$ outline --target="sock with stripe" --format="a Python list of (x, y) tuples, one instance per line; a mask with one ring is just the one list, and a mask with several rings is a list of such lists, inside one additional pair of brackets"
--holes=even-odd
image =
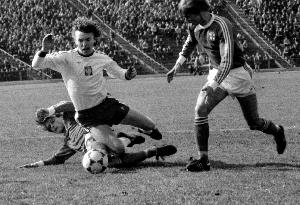
[(199, 118), (195, 118), (195, 131), (196, 141), (200, 155), (201, 153), (207, 155), (208, 149), (209, 130), (208, 118), (206, 117), (197, 117)]

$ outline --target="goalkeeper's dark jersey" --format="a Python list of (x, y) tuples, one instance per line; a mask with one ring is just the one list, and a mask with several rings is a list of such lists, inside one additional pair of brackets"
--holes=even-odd
[(54, 156), (49, 159), (44, 161), (44, 164), (47, 165), (63, 164), (63, 163), (77, 152), (83, 152), (85, 151), (84, 140), (84, 136), (87, 132), (86, 130), (77, 123), (76, 122), (74, 118), (75, 112), (64, 112), (63, 114), (63, 118), (66, 131), (64, 132), (65, 137), (63, 146), (54, 154)]

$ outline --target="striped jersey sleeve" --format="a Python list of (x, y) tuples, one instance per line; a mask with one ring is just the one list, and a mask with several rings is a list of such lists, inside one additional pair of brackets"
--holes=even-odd
[(188, 36), (184, 44), (180, 53), (179, 52), (179, 56), (184, 56), (182, 57), (188, 58), (194, 50), (195, 48), (198, 43), (198, 41), (196, 40), (194, 32), (192, 28), (189, 28), (188, 31)]
[(218, 69), (219, 70), (214, 80), (219, 84), (225, 79), (233, 65), (234, 45), (234, 39), (233, 35), (232, 26), (230, 22), (228, 20), (218, 16), (215, 17), (215, 22), (217, 22), (219, 26), (220, 30), (219, 28), (218, 35), (220, 40), (219, 45), (221, 61), (219, 66)]
[(45, 166), (50, 165), (55, 165), (62, 164), (72, 156), (76, 153), (76, 151), (72, 149), (66, 144), (64, 144), (52, 157), (48, 159), (43, 161)]

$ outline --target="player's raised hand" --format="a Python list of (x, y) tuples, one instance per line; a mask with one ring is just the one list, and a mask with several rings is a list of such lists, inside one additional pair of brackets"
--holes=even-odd
[(36, 115), (36, 121), (41, 123), (44, 122), (45, 118), (49, 116), (49, 110), (46, 108), (39, 108), (38, 110), (37, 108)]
[(167, 73), (167, 80), (169, 84), (173, 79), (176, 74), (177, 70), (181, 68), (181, 65), (178, 63), (176, 63), (172, 69)]
[(54, 45), (54, 41), (53, 34), (48, 34), (43, 38), (42, 43), (42, 49), (44, 52), (48, 52), (52, 49)]
[(125, 74), (126, 79), (129, 80), (134, 79), (132, 78), (136, 77), (137, 73), (136, 69), (132, 66), (130, 66), (127, 70)]

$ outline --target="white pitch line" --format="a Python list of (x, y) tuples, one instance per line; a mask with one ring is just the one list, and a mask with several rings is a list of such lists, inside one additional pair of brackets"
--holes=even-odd
[[(0, 141), (3, 140), (28, 140), (32, 139), (32, 140), (36, 139), (55, 138), (59, 138), (63, 139), (64, 137), (61, 135), (54, 135), (52, 136), (47, 136), (25, 137), (16, 138), (6, 137), (0, 137)], [(210, 132), (223, 132), (240, 131), (252, 131), (248, 128), (226, 128), (228, 129), (210, 130)], [(162, 133), (177, 133), (181, 134), (188, 133), (194, 133), (194, 130), (175, 130), (171, 131), (162, 131)], [(295, 125), (293, 126), (284, 127), (285, 130), (288, 130), (299, 129), (299, 127)]]
[[(252, 131), (248, 128), (228, 128), (226, 129), (222, 129), (217, 130), (215, 129), (209, 131), (211, 132), (223, 132), (230, 131), (228, 132), (235, 131)], [(168, 133), (192, 133), (195, 131), (193, 130), (176, 130), (174, 131), (163, 131), (161, 132)], [(289, 130), (298, 129), (298, 127), (296, 126), (290, 126), (288, 127), (284, 127), (285, 130)]]
[(34, 139), (32, 140), (37, 139), (44, 139), (48, 138), (46, 139), (51, 138), (59, 138), (63, 139), (65, 137), (61, 135), (55, 135), (53, 136), (41, 136), (31, 137), (33, 136), (28, 137), (24, 136), (26, 137), (15, 138), (9, 137), (0, 137), (0, 140), (27, 140)]

